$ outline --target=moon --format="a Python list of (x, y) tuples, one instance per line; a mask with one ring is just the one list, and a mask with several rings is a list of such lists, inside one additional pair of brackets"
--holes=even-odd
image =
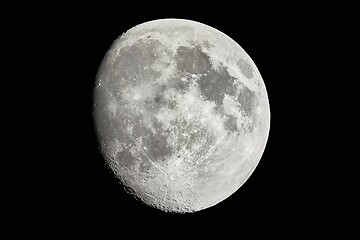
[(101, 152), (107, 164), (126, 191), (145, 204), (167, 212), (185, 213), (199, 211), (213, 206), (226, 199), (240, 188), (253, 172), (262, 157), (268, 138), (270, 126), (270, 109), (266, 88), (259, 71), (250, 57), (234, 40), (214, 28), (198, 22), (179, 19), (162, 19), (143, 23), (132, 28), (115, 40), (100, 64), (96, 78), (93, 95), (93, 113), (94, 125)]

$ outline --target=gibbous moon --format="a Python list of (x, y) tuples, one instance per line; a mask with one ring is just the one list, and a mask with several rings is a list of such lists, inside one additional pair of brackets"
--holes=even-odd
[(225, 34), (211, 27), (194, 21), (177, 19), (163, 19), (143, 23), (132, 28), (115, 40), (105, 56), (99, 68), (94, 89), (94, 105), (93, 109), (94, 125), (102, 154), (111, 170), (128, 192), (144, 203), (164, 211), (181, 213), (198, 211), (213, 206), (227, 198), (239, 189), (252, 173), (262, 157), (268, 137), (270, 125), (270, 110), (266, 89), (260, 73), (252, 60), (238, 44)]

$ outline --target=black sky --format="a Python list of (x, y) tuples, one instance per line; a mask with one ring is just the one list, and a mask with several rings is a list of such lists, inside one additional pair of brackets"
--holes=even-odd
[[(120, 1), (59, 1), (55, 3), (38, 4), (13, 2), (9, 8), (13, 13), (6, 23), (16, 46), (13, 61), (16, 90), (21, 99), (14, 102), (8, 109), (15, 115), (19, 133), (14, 135), (13, 145), (22, 144), (26, 135), (25, 153), (34, 170), (30, 177), (22, 178), (18, 193), (27, 201), (24, 214), (25, 224), (34, 223), (30, 231), (38, 235), (93, 236), (131, 236), (135, 238), (146, 237), (204, 239), (217, 236), (222, 239), (259, 238), (294, 239), (309, 239), (320, 238), (328, 234), (351, 235), (353, 226), (348, 218), (357, 212), (354, 206), (359, 179), (354, 167), (356, 140), (359, 133), (358, 120), (358, 63), (355, 56), (356, 17), (360, 14), (356, 7), (329, 1), (315, 4), (240, 3), (236, 6), (223, 2), (208, 2), (203, 6), (193, 1), (189, 6), (183, 2), (149, 3), (134, 2), (125, 5)], [(271, 108), (271, 126), (269, 140), (263, 157), (254, 173), (238, 192), (214, 207), (193, 214), (183, 215), (166, 214), (142, 205), (124, 193), (106, 167), (97, 150), (91, 115), (92, 89), (97, 69), (106, 51), (119, 35), (137, 24), (160, 18), (183, 18), (202, 22), (223, 32), (240, 44), (255, 62), (266, 84)], [(23, 107), (19, 114), (18, 109), (20, 101)]]

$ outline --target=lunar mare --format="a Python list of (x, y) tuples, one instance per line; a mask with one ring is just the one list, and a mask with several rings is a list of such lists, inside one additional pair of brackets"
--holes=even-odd
[(238, 190), (249, 177), (257, 165), (263, 153), (268, 137), (270, 125), (270, 110), (265, 86), (260, 74), (252, 60), (240, 46), (229, 37), (214, 28), (194, 21), (175, 19), (164, 19), (144, 23), (134, 27), (116, 39), (106, 54), (99, 68), (94, 89), (94, 103), (93, 116), (101, 151), (107, 163), (128, 191), (144, 203), (166, 211), (183, 213), (198, 211), (212, 206), (222, 201)]

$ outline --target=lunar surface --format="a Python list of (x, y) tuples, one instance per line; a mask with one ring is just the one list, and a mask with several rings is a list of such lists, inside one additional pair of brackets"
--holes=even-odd
[(268, 137), (270, 125), (270, 109), (265, 85), (259, 72), (252, 60), (238, 44), (225, 34), (211, 27), (194, 21), (175, 19), (162, 19), (148, 22), (135, 26), (115, 40), (105, 56), (99, 68), (95, 83), (93, 117), (101, 152), (110, 168), (128, 192), (146, 204), (165, 211), (182, 213), (198, 211), (213, 206), (227, 198), (239, 189), (252, 173), (259, 162), (264, 151)]

